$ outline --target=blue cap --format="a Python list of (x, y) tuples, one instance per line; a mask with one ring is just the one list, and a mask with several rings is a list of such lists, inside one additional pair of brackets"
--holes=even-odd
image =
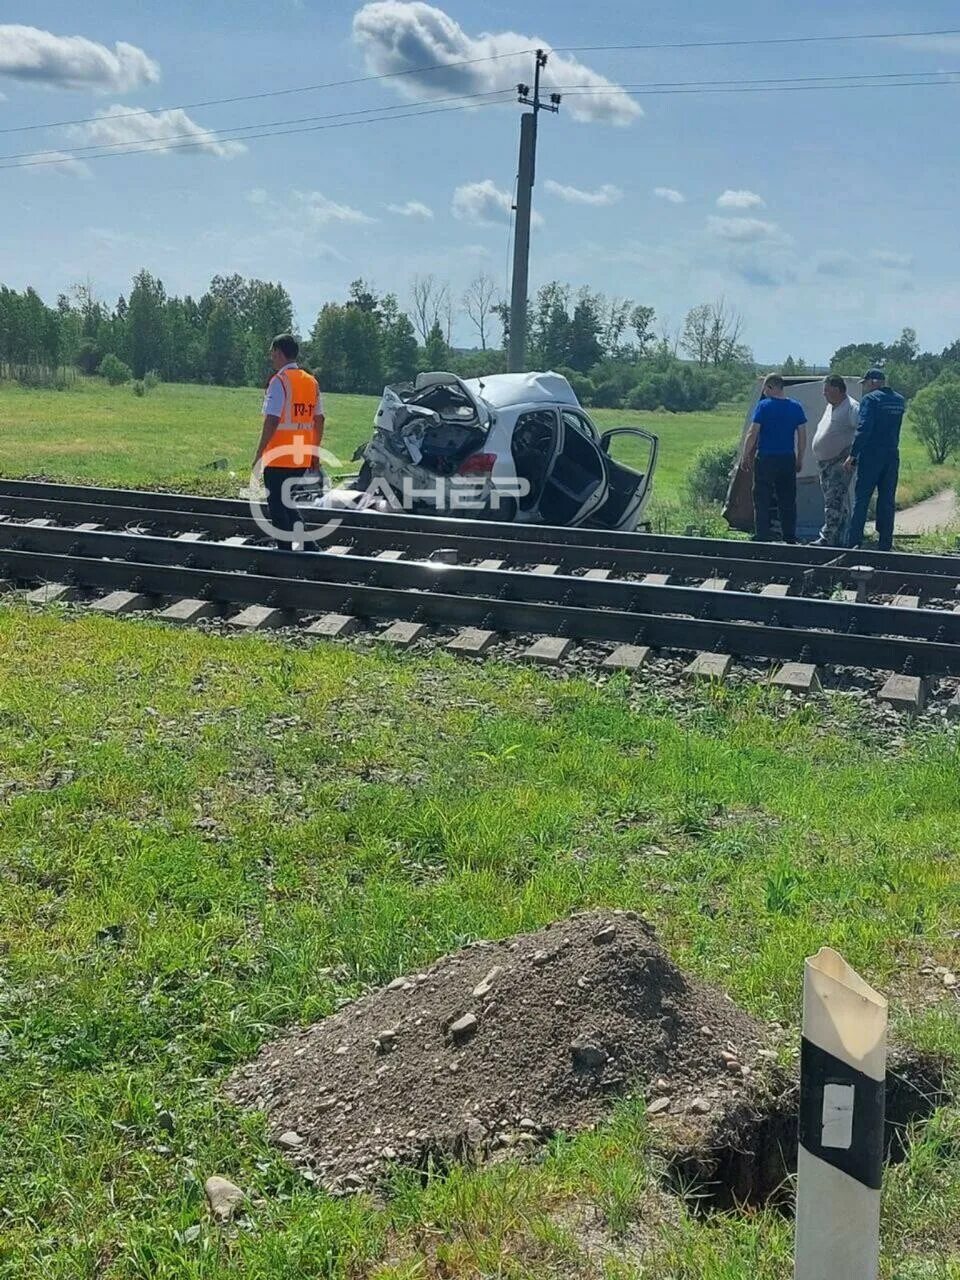
[(877, 367), (873, 367), (867, 371), (863, 377), (863, 381), (886, 381), (886, 376), (884, 370)]

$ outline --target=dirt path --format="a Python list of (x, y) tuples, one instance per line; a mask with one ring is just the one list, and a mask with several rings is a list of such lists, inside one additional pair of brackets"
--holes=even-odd
[(955, 488), (948, 488), (933, 496), (897, 513), (895, 523), (895, 532), (906, 534), (917, 534), (935, 531), (960, 522), (960, 502)]

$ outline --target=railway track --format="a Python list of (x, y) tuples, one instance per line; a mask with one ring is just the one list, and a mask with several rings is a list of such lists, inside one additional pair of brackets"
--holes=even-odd
[[(47, 598), (105, 593), (91, 603), (109, 612), (150, 609), (171, 620), (188, 621), (218, 613), (245, 627), (302, 623), (315, 634), (342, 635), (362, 625), (388, 624), (384, 637), (406, 644), (431, 627), (460, 628), (451, 647), (482, 654), (504, 633), (540, 637), (529, 650), (532, 659), (560, 660), (578, 640), (607, 643), (606, 665), (639, 666), (652, 648), (693, 653), (689, 673), (724, 675), (733, 658), (766, 659), (787, 665), (775, 678), (797, 689), (816, 687), (821, 668), (854, 667), (888, 673), (883, 696), (904, 706), (920, 706), (932, 681), (960, 675), (960, 556), (857, 552), (700, 538), (537, 527), (366, 512), (337, 513), (336, 527), (309, 553), (271, 548), (245, 502), (191, 496), (9, 480), (0, 482), (0, 576), (11, 584), (40, 586)], [(308, 525), (327, 521), (332, 513), (304, 511)]]

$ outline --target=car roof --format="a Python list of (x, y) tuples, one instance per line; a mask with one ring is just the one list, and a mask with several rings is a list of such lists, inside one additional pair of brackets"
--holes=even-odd
[(468, 379), (465, 384), (473, 395), (481, 398), (495, 410), (541, 403), (550, 404), (565, 404), (579, 408), (579, 402), (568, 380), (561, 375), (553, 372), (533, 372), (517, 374), (499, 374), (480, 379)]

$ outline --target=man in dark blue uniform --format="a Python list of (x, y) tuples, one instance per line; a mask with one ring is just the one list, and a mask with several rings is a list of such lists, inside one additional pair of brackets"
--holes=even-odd
[(862, 541), (870, 500), (876, 490), (876, 524), (881, 550), (892, 550), (895, 514), (895, 501), (899, 470), (899, 439), (906, 406), (903, 397), (886, 386), (886, 378), (883, 369), (871, 368), (864, 376), (858, 426), (845, 468), (849, 471), (856, 469), (854, 507), (849, 530), (848, 547), (857, 548)]

